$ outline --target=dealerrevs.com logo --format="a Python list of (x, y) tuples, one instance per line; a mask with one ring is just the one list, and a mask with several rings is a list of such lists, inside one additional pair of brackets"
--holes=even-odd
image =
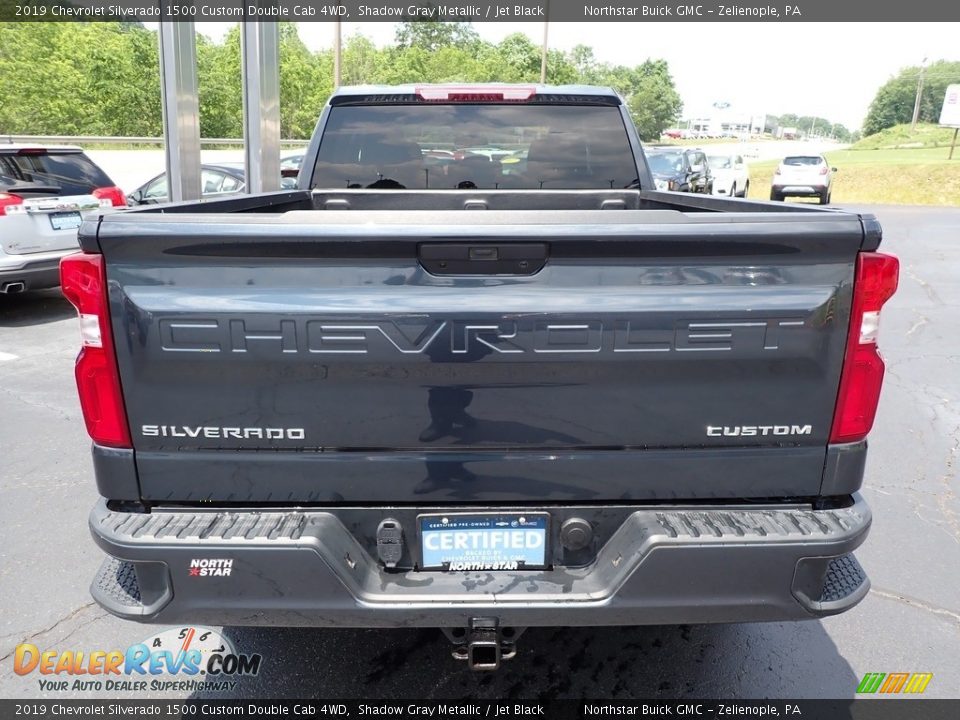
[(933, 673), (918, 673), (896, 672), (894, 673), (867, 673), (861, 681), (856, 690), (856, 694), (872, 694), (876, 693), (885, 694), (923, 694), (933, 677)]
[(177, 691), (232, 691), (237, 687), (239, 677), (258, 675), (262, 661), (262, 655), (238, 653), (229, 639), (214, 630), (201, 627), (171, 628), (123, 650), (40, 650), (35, 644), (23, 643), (16, 647), (14, 655), (14, 670), (19, 676), (39, 675), (38, 684), (42, 691), (108, 691), (112, 692)]

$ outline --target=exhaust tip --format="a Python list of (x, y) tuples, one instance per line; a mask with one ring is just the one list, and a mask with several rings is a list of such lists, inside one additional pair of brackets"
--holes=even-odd
[(26, 289), (25, 282), (17, 281), (5, 283), (0, 287), (0, 293), (9, 294), (15, 294), (24, 292)]

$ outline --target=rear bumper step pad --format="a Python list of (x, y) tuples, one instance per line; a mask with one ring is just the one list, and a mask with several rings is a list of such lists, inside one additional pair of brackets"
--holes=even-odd
[(759, 621), (818, 618), (847, 610), (865, 597), (870, 584), (851, 552), (866, 538), (872, 515), (861, 497), (848, 508), (819, 511), (768, 506), (744, 509), (650, 508), (632, 511), (587, 567), (515, 572), (386, 572), (331, 511), (298, 510), (266, 512), (156, 510), (149, 514), (113, 512), (100, 500), (89, 517), (92, 535), (109, 556), (90, 589), (97, 602), (117, 616), (146, 622), (251, 625), (383, 627), (420, 626), (463, 626), (478, 615), (498, 617), (502, 624), (520, 626), (650, 624)]

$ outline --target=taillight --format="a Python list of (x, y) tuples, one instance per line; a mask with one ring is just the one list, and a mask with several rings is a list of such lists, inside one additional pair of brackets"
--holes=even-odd
[(828, 172), (828, 167), (824, 166), (820, 168), (819, 174), (822, 175), (826, 175)]
[(0, 216), (12, 215), (23, 211), (23, 198), (13, 194), (0, 192)]
[(776, 169), (774, 174), (776, 175), (780, 175), (781, 173), (781, 168), (779, 165)]
[(423, 101), (471, 102), (494, 102), (511, 101), (518, 102), (530, 100), (536, 93), (536, 87), (532, 86), (511, 87), (495, 86), (420, 86), (415, 89), (415, 94)]
[(107, 288), (103, 256), (94, 254), (80, 253), (62, 258), (60, 265), (62, 293), (76, 308), (79, 314), (82, 346), (76, 362), (75, 372), (81, 407), (89, 435), (97, 444), (115, 447), (131, 447), (131, 441), (125, 412), (108, 313)]
[(868, 434), (874, 422), (884, 373), (884, 364), (876, 346), (881, 306), (895, 293), (898, 284), (899, 262), (896, 257), (880, 253), (859, 253), (856, 264), (849, 330), (837, 401), (830, 438), (831, 443), (843, 443), (861, 440)]
[(109, 187), (95, 188), (92, 192), (93, 196), (101, 200), (101, 206), (105, 206), (104, 200), (109, 201), (109, 204), (115, 207), (126, 207), (127, 203), (126, 197), (121, 188), (114, 186)]

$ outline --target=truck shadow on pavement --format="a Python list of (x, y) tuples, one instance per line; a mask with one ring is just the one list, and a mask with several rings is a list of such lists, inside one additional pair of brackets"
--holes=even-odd
[(62, 295), (59, 288), (8, 295), (0, 295), (0, 327), (25, 327), (54, 322), (75, 316), (76, 312), (70, 304)]
[[(406, 699), (463, 698), (543, 700), (566, 698), (612, 699), (751, 698), (853, 698), (858, 679), (819, 622), (724, 625), (690, 625), (650, 627), (576, 628), (530, 628), (519, 640), (517, 657), (504, 663), (498, 673), (475, 673), (450, 656), (450, 644), (438, 629), (371, 630), (295, 628), (223, 628), (240, 653), (261, 653), (264, 661), (256, 678), (240, 678), (232, 696), (242, 698)], [(223, 692), (196, 697), (225, 698)]]

